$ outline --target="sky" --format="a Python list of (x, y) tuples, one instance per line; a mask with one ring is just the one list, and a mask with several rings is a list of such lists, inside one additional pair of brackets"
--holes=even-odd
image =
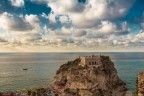
[(0, 52), (143, 52), (144, 44), (144, 0), (0, 0)]

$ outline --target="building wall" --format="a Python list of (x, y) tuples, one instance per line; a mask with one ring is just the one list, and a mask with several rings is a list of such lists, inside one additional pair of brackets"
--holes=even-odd
[(100, 56), (82, 56), (81, 58), (80, 56), (81, 62), (80, 66), (81, 65), (82, 66), (86, 66), (86, 65), (90, 67), (94, 67), (95, 65), (95, 67), (102, 64)]
[(85, 66), (86, 62), (85, 64), (86, 60), (85, 62), (85, 57), (80, 57), (81, 61), (80, 65), (83, 66)]

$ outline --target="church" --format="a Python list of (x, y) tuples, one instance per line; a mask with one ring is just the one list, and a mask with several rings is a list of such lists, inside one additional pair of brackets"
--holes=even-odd
[(96, 67), (102, 64), (101, 59), (101, 58), (102, 57), (93, 55), (91, 56), (80, 56), (81, 61), (79, 65), (84, 67), (85, 66), (92, 67)]

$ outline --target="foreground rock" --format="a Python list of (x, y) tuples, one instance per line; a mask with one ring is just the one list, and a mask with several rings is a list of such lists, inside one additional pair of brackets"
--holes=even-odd
[(144, 72), (140, 72), (138, 75), (137, 88), (138, 86), (137, 90), (138, 96), (144, 96)]
[(45, 86), (47, 87), (41, 87), (29, 89), (21, 90), (20, 91), (6, 92), (0, 93), (0, 96), (58, 96), (58, 95), (55, 90), (52, 90), (54, 89), (50, 86)]
[(59, 93), (60, 94), (66, 96), (125, 96), (126, 94), (127, 89), (124, 82), (118, 77), (116, 69), (115, 70), (114, 65), (110, 58), (107, 56), (87, 56), (83, 57), (80, 57), (73, 61), (69, 61), (68, 63), (64, 64), (61, 66), (60, 67), (56, 74), (54, 78), (54, 87)]

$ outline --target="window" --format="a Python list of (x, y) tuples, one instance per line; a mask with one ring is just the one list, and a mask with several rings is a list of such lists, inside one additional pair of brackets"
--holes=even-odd
[(96, 65), (96, 62), (95, 63)]
[(94, 65), (94, 62), (92, 62), (92, 65)]
[(89, 65), (91, 65), (91, 62), (89, 62)]

